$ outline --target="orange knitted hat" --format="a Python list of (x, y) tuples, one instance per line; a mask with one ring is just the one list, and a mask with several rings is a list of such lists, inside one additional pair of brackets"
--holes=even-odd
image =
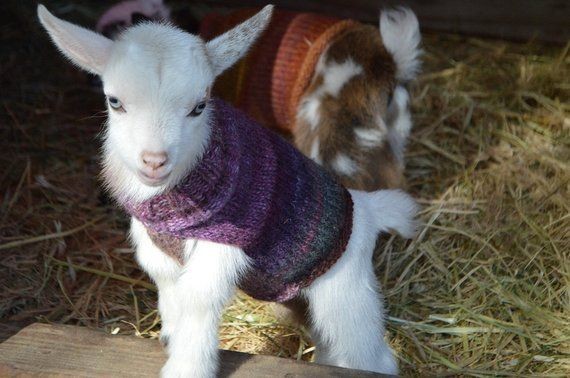
[[(297, 107), (301, 96), (309, 85), (319, 58), (328, 45), (343, 32), (359, 24), (355, 21), (338, 19), (309, 13), (299, 13), (276, 10), (267, 29), (243, 60), (220, 77), (215, 85), (214, 93), (243, 110), (262, 124), (286, 132), (291, 132)], [(204, 39), (209, 40), (221, 34), (255, 14), (258, 9), (249, 9), (234, 12), (227, 15), (211, 14), (204, 19), (200, 28), (200, 34)]]

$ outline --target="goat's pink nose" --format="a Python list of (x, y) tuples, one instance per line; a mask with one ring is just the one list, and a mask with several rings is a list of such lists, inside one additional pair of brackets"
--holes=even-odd
[(163, 152), (157, 152), (143, 151), (141, 156), (144, 164), (149, 167), (155, 170), (165, 165), (168, 160), (168, 156), (166, 152), (162, 151)]

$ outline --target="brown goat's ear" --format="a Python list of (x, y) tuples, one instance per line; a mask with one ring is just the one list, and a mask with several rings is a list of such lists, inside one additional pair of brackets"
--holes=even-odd
[(94, 74), (101, 75), (108, 61), (113, 44), (111, 40), (101, 35), (94, 32), (62, 20), (54, 16), (48, 11), (46, 7), (40, 4), (37, 9), (40, 22), (48, 32), (51, 38), (60, 51), (75, 64), (84, 69)]
[(217, 76), (230, 67), (244, 55), (266, 28), (271, 18), (273, 10), (273, 5), (267, 5), (262, 10), (252, 17), (225, 33), (206, 43), (207, 52), (212, 64), (215, 76)]

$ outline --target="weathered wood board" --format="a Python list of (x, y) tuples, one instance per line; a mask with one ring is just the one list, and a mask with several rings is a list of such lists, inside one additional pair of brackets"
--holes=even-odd
[(541, 41), (560, 43), (567, 43), (570, 37), (570, 1), (566, 0), (479, 0), (475, 1), (465, 0), (293, 0), (242, 0), (238, 2), (231, 0), (202, 0), (212, 5), (233, 7), (256, 6), (272, 3), (280, 7), (293, 10), (323, 13), (345, 18), (350, 18), (377, 24), (380, 9), (387, 6), (406, 5), (412, 8), (418, 16), (422, 30), (449, 32), (522, 41), (535, 38)]
[[(52, 325), (35, 323), (23, 329), (0, 345), (0, 377), (49, 376), (97, 377), (157, 377), (166, 357), (158, 341), (126, 336), (114, 336), (86, 328), (64, 325)], [(384, 377), (388, 376), (373, 373), (320, 365), (269, 356), (265, 356), (226, 351), (221, 351), (221, 369), (220, 376), (227, 377)]]

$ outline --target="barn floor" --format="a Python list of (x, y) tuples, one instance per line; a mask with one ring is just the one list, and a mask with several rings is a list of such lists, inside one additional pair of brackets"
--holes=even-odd
[[(409, 190), (423, 206), (421, 235), (411, 243), (389, 238), (376, 260), (378, 276), (385, 292), (389, 316), (387, 337), (398, 355), (403, 376), (462, 375), (568, 376), (570, 372), (570, 45), (555, 47), (443, 35), (424, 35), (424, 72), (414, 88), (414, 131), (407, 155)], [(0, 3), (0, 86), (2, 94), (0, 108), (0, 313), (2, 323), (54, 322), (100, 328), (110, 333), (134, 334), (147, 338), (156, 338), (160, 329), (154, 287), (136, 265), (125, 235), (127, 220), (102, 192), (97, 178), (99, 137), (105, 115), (102, 96), (86, 76), (64, 61), (39, 28), (32, 2), (10, 1)], [(314, 350), (304, 330), (277, 323), (268, 305), (240, 294), (225, 313), (221, 330), (221, 348), (310, 360)], [(94, 9), (91, 1), (45, 1), (59, 16), (92, 26), (105, 1)]]

